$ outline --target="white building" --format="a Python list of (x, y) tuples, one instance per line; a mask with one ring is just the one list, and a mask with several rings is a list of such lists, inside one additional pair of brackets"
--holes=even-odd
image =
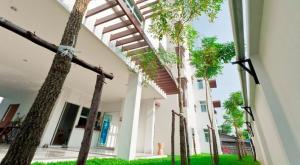
[[(126, 53), (147, 48), (155, 49), (162, 47), (169, 50), (174, 49), (166, 40), (159, 42), (148, 34), (148, 28), (151, 20), (146, 18), (149, 14), (146, 5), (150, 1), (136, 1), (142, 12), (133, 12), (136, 16), (131, 13), (129, 8), (123, 9), (118, 4), (113, 2), (91, 1), (79, 35), (76, 49), (80, 51), (78, 56), (89, 63), (101, 67), (105, 70), (114, 74), (114, 80), (107, 80), (103, 90), (101, 108), (102, 115), (98, 117), (92, 140), (92, 147), (102, 149), (109, 153), (124, 159), (134, 159), (137, 153), (143, 153), (152, 155), (156, 153), (158, 143), (165, 143), (165, 154), (169, 154), (170, 145), (171, 109), (178, 110), (176, 82), (168, 68), (161, 67), (155, 81), (148, 81), (148, 85), (143, 85), (145, 74), (141, 72), (137, 65), (126, 57)], [(4, 98), (0, 106), (0, 117), (5, 126), (5, 121), (14, 120), (27, 114), (33, 101), (49, 70), (54, 54), (5, 29), (0, 28), (0, 60), (0, 96)], [(82, 138), (96, 78), (96, 74), (77, 65), (73, 64), (59, 97), (54, 107), (41, 140), (40, 146), (47, 145), (54, 147), (66, 146), (70, 148), (79, 148)], [(55, 1), (51, 0), (41, 1), (32, 0), (20, 1), (2, 1), (0, 7), (0, 16), (28, 30), (34, 31), (37, 35), (53, 43), (59, 43), (74, 0), (65, 0)], [(193, 145), (198, 152), (208, 152), (207, 147), (202, 147), (202, 141), (205, 137), (203, 130), (198, 128), (203, 118), (199, 118), (195, 109), (194, 84), (192, 78), (192, 71), (188, 59), (188, 52), (186, 52), (185, 59), (184, 79), (186, 80), (185, 91), (185, 114), (187, 121), (191, 153), (194, 153)], [(195, 146), (193, 142), (192, 131), (194, 132)], [(177, 137), (178, 144), (175, 146), (179, 148), (179, 139)]]
[[(195, 109), (197, 121), (196, 122), (198, 126), (198, 130), (199, 139), (201, 146), (201, 152), (205, 153), (209, 153), (210, 152), (209, 145), (209, 134), (208, 130), (207, 125), (210, 125), (209, 119), (207, 111), (205, 97), (206, 99), (205, 85), (204, 80), (200, 79), (194, 79), (194, 85)], [(221, 105), (220, 101), (213, 101), (213, 99), (211, 95), (211, 91), (212, 89), (217, 87), (216, 82), (216, 80), (211, 80), (210, 82), (209, 80), (208, 95), (208, 103), (209, 103), (208, 107), (209, 107), (211, 112), (214, 112), (213, 118), (214, 122), (214, 128), (216, 128), (216, 135), (218, 144), (219, 152), (220, 153), (222, 153), (221, 148), (220, 140), (218, 132), (218, 124), (216, 119), (216, 115), (217, 111), (215, 108), (219, 108)]]
[(254, 140), (259, 160), (266, 165), (298, 165), (300, 161), (300, 135), (299, 128), (300, 124), (298, 116), (300, 115), (299, 106), (300, 94), (299, 89), (300, 77), (297, 71), (299, 65), (300, 55), (300, 49), (299, 45), (300, 41), (300, 10), (299, 12), (300, 1), (294, 0), (249, 0), (241, 1), (231, 0), (230, 2), (233, 21), (233, 26), (238, 53), (240, 58), (250, 58), (252, 62), (260, 84), (255, 84), (253, 77), (241, 70), (241, 79), (246, 105), (251, 106), (254, 115), (255, 121), (250, 120), (254, 131)]

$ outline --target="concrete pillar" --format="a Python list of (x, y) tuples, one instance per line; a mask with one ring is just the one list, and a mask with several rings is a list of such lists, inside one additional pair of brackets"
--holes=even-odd
[(154, 139), (154, 135), (155, 117), (155, 103), (154, 99), (149, 99), (142, 102), (144, 110), (143, 112), (145, 113), (145, 126), (144, 143), (144, 153), (151, 154), (153, 154), (154, 150), (154, 143), (153, 145)]
[(122, 112), (122, 120), (118, 138), (117, 153), (118, 158), (129, 160), (131, 160), (135, 158), (136, 151), (136, 147), (138, 128), (140, 105), (141, 100), (142, 84), (142, 76), (139, 74), (131, 74), (129, 77), (127, 92), (127, 93), (124, 100)]

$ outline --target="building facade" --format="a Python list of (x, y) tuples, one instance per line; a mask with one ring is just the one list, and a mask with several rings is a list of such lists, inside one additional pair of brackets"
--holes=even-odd
[(300, 78), (297, 72), (300, 49), (299, 45), (300, 39), (300, 35), (299, 31), (300, 25), (300, 13), (298, 8), (300, 1), (288, 0), (284, 1), (278, 0), (257, 0), (235, 1), (230, 1), (234, 32), (238, 55), (240, 59), (249, 58), (252, 62), (260, 84), (255, 83), (252, 76), (241, 69), (240, 74), (246, 106), (251, 106), (254, 117), (253, 121), (249, 116), (249, 122), (251, 122), (254, 134), (253, 140), (257, 151), (258, 158), (264, 165), (295, 165), (299, 164), (300, 147), (299, 118), (299, 101), (300, 97), (299, 90), (299, 85)]
[[(91, 1), (80, 31), (76, 48), (79, 52), (78, 57), (96, 66), (100, 66), (105, 70), (114, 74), (114, 80), (106, 80), (102, 96), (101, 109), (98, 114), (93, 135), (91, 147), (100, 149), (106, 154), (111, 154), (123, 159), (135, 159), (137, 153), (142, 153), (152, 155), (157, 153), (157, 143), (164, 143), (165, 154), (169, 154), (170, 145), (171, 109), (178, 110), (176, 77), (172, 77), (173, 68), (161, 67), (154, 81), (150, 81), (147, 76), (132, 59), (126, 56), (126, 54), (162, 47), (167, 50), (175, 49), (166, 39), (159, 41), (155, 39), (149, 34), (148, 29), (151, 22), (147, 5), (151, 1), (138, 1), (132, 4), (130, 0), (126, 2), (120, 0), (113, 2)], [(0, 106), (1, 129), (9, 126), (8, 122), (24, 118), (28, 112), (40, 87), (45, 79), (53, 58), (53, 53), (30, 42), (4, 29), (0, 29), (1, 42), (0, 63), (0, 96), (4, 98)], [(54, 107), (42, 137), (40, 146), (79, 148), (83, 135), (96, 78), (96, 74), (81, 67), (73, 64), (59, 97)], [(0, 16), (28, 30), (33, 31), (39, 36), (53, 43), (58, 43), (75, 0), (43, 1), (28, 0), (30, 1), (2, 1), (0, 7)], [(199, 125), (202, 121), (195, 110), (195, 99), (194, 94), (195, 82), (192, 78), (193, 72), (188, 60), (189, 56), (187, 51), (184, 59), (185, 67), (182, 79), (185, 80), (185, 114), (187, 123), (191, 153), (208, 152), (201, 145), (205, 135), (198, 135), (203, 128), (199, 129)]]

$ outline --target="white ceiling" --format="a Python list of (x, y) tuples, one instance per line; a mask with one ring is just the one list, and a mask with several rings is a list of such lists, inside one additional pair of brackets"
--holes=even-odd
[[(45, 78), (52, 62), (54, 53), (34, 44), (27, 40), (0, 27), (0, 96), (8, 97), (20, 93), (28, 93), (35, 92), (39, 89)], [(59, 43), (65, 25), (68, 17), (66, 10), (57, 2), (53, 0), (46, 1), (30, 0), (19, 0), (17, 1), (1, 1), (0, 10), (0, 16), (11, 21), (28, 30), (35, 31), (37, 35), (53, 43)], [(127, 65), (87, 29), (83, 28), (80, 32), (76, 49), (80, 51), (78, 56), (91, 64), (102, 67), (107, 72), (111, 72), (115, 75), (113, 80), (107, 80), (103, 92), (103, 101), (106, 102), (123, 99), (126, 92), (129, 72)], [(65, 87), (74, 88), (88, 95), (92, 95), (96, 78), (96, 74), (77, 65), (73, 64), (69, 75), (65, 83)], [(142, 98), (162, 98), (162, 96), (150, 86), (143, 88)], [(17, 8), (17, 12), (11, 9), (12, 5)]]

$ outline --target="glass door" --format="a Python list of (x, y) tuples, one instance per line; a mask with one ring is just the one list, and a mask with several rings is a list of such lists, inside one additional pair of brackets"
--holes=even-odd
[(52, 141), (52, 145), (67, 145), (72, 132), (75, 120), (80, 106), (74, 104), (68, 103), (66, 103), (63, 111), (61, 114), (61, 118), (59, 123), (57, 127), (57, 129)]
[(109, 132), (111, 122), (112, 116), (112, 115), (105, 113), (104, 114), (102, 125), (100, 136), (99, 141), (99, 145), (101, 146), (105, 146), (107, 141), (107, 139)]

